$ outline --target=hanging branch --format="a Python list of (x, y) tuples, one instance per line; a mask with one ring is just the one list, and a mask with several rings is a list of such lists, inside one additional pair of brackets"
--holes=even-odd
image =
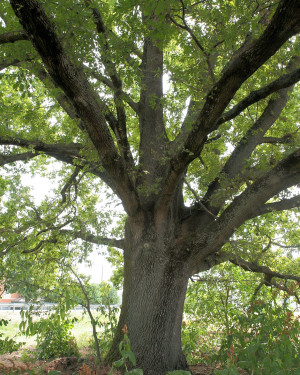
[(98, 337), (97, 335), (97, 331), (96, 326), (97, 328), (97, 322), (94, 317), (91, 310), (91, 305), (90, 298), (88, 292), (85, 287), (85, 286), (80, 278), (71, 265), (63, 263), (64, 266), (70, 270), (76, 279), (81, 290), (85, 298), (86, 302), (86, 304), (82, 303), (80, 303), (86, 310), (90, 318), (90, 319), (92, 326), (94, 341), (96, 349), (97, 359), (100, 363), (101, 360), (101, 355)]

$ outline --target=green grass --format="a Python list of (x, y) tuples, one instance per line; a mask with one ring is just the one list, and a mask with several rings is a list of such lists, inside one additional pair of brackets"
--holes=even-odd
[(34, 346), (35, 344), (35, 338), (33, 337), (25, 337), (27, 336), (21, 334), (19, 330), (19, 325), (21, 321), (21, 317), (19, 311), (8, 311), (0, 310), (0, 319), (4, 319), (9, 321), (9, 325), (0, 327), (0, 332), (4, 334), (5, 337), (13, 338), (15, 341), (20, 342), (26, 342), (25, 346), (27, 347)]
[[(9, 324), (6, 326), (0, 327), (0, 332), (4, 334), (5, 337), (14, 338), (18, 342), (25, 342), (23, 349), (35, 347), (36, 343), (35, 336), (26, 337), (26, 336), (21, 334), (19, 330), (19, 325), (21, 321), (21, 317), (19, 311), (11, 312), (13, 311), (4, 311), (0, 310), (0, 319), (5, 319), (9, 321)], [(82, 311), (76, 311), (70, 316), (78, 318), (78, 320), (74, 325), (72, 329), (72, 334), (76, 339), (79, 349), (80, 349), (89, 345), (92, 338), (92, 327), (90, 321), (86, 315), (82, 316)]]

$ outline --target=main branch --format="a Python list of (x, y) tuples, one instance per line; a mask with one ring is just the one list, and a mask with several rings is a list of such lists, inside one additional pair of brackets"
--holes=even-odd
[(133, 184), (130, 178), (125, 162), (118, 153), (106, 122), (105, 115), (105, 109), (83, 73), (70, 59), (66, 54), (53, 25), (45, 13), (40, 3), (35, 0), (11, 0), (11, 5), (14, 11), (36, 50), (39, 54), (51, 77), (71, 101), (80, 117), (98, 153), (101, 164), (110, 176), (118, 193), (124, 204), (125, 209), (129, 212), (136, 209), (136, 198)]
[(238, 196), (233, 201), (224, 211), (217, 220), (210, 224), (206, 229), (194, 235), (187, 243), (185, 248), (190, 254), (191, 270), (197, 270), (196, 265), (201, 265), (207, 257), (219, 251), (222, 247), (229, 239), (236, 229), (240, 227), (244, 222), (257, 215), (260, 208), (271, 198), (283, 190), (300, 183), (300, 148), (280, 162), (273, 168), (258, 179)]
[(230, 102), (237, 91), (248, 78), (273, 55), (274, 55), (287, 40), (300, 31), (300, 14), (297, 0), (281, 0), (272, 19), (260, 37), (244, 45), (232, 58), (224, 69), (219, 80), (208, 94), (204, 105), (195, 120), (190, 131), (184, 131), (174, 140), (172, 149), (173, 155), (169, 172), (164, 182), (164, 190), (161, 197), (160, 204), (169, 199), (176, 186), (181, 175), (189, 163), (197, 157), (198, 157), (209, 134), (218, 127), (218, 121), (227, 106)]

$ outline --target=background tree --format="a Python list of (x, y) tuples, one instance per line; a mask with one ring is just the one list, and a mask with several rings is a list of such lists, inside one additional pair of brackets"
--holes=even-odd
[[(262, 234), (261, 246), (247, 250), (241, 245), (276, 220), (284, 246), (299, 246), (284, 229), (285, 221), (297, 233), (296, 221), (300, 200), (296, 187), (300, 180), (300, 152), (296, 105), (300, 93), (294, 85), (299, 79), (299, 45), (295, 36), (300, 28), (300, 14), (298, 1), (282, 0), (277, 3), (265, 1), (192, 1), (188, 0), (150, 1), (111, 1), (69, 0), (56, 3), (32, 0), (10, 0), (1, 3), (1, 87), (4, 94), (1, 98), (1, 164), (7, 172), (1, 179), (3, 209), (1, 215), (1, 248), (4, 266), (26, 258), (51, 264), (51, 260), (73, 250), (83, 254), (89, 249), (87, 242), (123, 248), (124, 276), (122, 308), (117, 332), (107, 360), (118, 359), (118, 344), (122, 338), (122, 328), (126, 323), (138, 366), (147, 374), (163, 375), (169, 370), (188, 368), (181, 348), (180, 335), (184, 299), (189, 278), (227, 260), (247, 270), (264, 274), (266, 284), (274, 282), (274, 278), (300, 281), (300, 277), (265, 266), (264, 260), (271, 252), (277, 239), (274, 228), (270, 234)], [(59, 180), (55, 193), (36, 206), (28, 191), (20, 186), (20, 174), (28, 167), (35, 173), (48, 173), (52, 159), (59, 161), (59, 167), (50, 173)], [(107, 230), (112, 216), (98, 206), (104, 192), (121, 202), (127, 216), (121, 238), (122, 222), (108, 237)]]

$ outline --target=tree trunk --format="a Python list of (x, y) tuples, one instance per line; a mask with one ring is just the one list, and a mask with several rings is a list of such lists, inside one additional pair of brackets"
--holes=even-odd
[[(134, 224), (126, 227), (126, 243), (124, 257), (124, 283), (122, 307), (117, 332), (111, 349), (106, 359), (108, 363), (121, 357), (117, 346), (123, 338), (122, 328), (127, 325), (132, 348), (137, 360), (137, 367), (142, 368), (145, 375), (164, 375), (169, 371), (180, 369), (187, 370), (188, 366), (181, 348), (181, 326), (184, 302), (188, 280), (188, 271), (184, 263), (171, 254), (170, 239), (157, 230), (146, 220), (135, 220)], [(149, 224), (144, 226), (143, 221)]]

